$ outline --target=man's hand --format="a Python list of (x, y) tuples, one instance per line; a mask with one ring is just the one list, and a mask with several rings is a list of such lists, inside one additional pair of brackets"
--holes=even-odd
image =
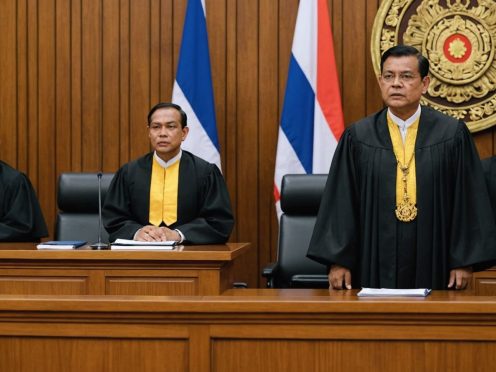
[(134, 240), (143, 241), (153, 242), (156, 241), (166, 241), (167, 239), (166, 233), (162, 228), (151, 225), (147, 225), (140, 229), (136, 235)]
[(161, 227), (161, 228), (164, 232), (166, 236), (166, 240), (170, 241), (174, 241), (179, 242), (181, 239), (181, 237), (179, 233), (175, 230), (170, 229), (166, 227)]
[(451, 270), (450, 273), (448, 288), (465, 289), (470, 284), (472, 276), (472, 271), (473, 273), (472, 267), (466, 267), (464, 268), (459, 268)]
[(332, 265), (328, 275), (330, 287), (333, 289), (352, 289), (351, 282), (351, 274), (350, 270), (344, 267), (337, 265)]
[(151, 242), (156, 241), (180, 241), (181, 237), (177, 231), (170, 229), (166, 227), (157, 227), (152, 225), (148, 225), (140, 229), (136, 235), (134, 240), (143, 241), (147, 241)]

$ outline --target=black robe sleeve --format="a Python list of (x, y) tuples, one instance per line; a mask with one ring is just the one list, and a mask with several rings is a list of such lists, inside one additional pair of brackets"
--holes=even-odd
[(496, 156), (491, 156), (493, 157), (487, 158), (482, 160), (482, 165), (484, 173), (486, 183), (491, 203), (493, 214), (496, 215)]
[(325, 265), (338, 264), (351, 270), (356, 267), (359, 257), (360, 232), (359, 215), (359, 204), (357, 176), (354, 163), (355, 159), (353, 140), (349, 127), (344, 132), (335, 152), (328, 177), (308, 251), (307, 256), (312, 259)]
[(231, 208), (229, 194), (224, 179), (216, 165), (211, 165), (210, 170), (200, 186), (201, 191), (199, 207), (196, 217), (187, 222), (175, 224), (174, 227), (180, 230), (185, 236), (185, 242), (193, 244), (215, 244), (224, 243), (228, 240), (234, 224), (234, 220)]
[(0, 241), (4, 242), (25, 241), (38, 241), (40, 238), (48, 235), (46, 224), (38, 201), (33, 188), (28, 178), (23, 174), (3, 164), (0, 164), (0, 189), (2, 194), (0, 204)]
[[(129, 173), (129, 164), (126, 164), (117, 171), (113, 178), (105, 197), (105, 201), (102, 211), (102, 216), (105, 228), (109, 234), (109, 240), (112, 242), (118, 238), (127, 239), (133, 239), (136, 232), (146, 224), (146, 221), (140, 219), (139, 214), (133, 213), (132, 200), (130, 192), (129, 185), (134, 183), (132, 177)], [(141, 208), (146, 209), (145, 204)]]
[(467, 266), (474, 266), (475, 270), (490, 266), (496, 258), (496, 233), (495, 222), (480, 160), (468, 128), (463, 124), (460, 129), (458, 149), (455, 153), (457, 157), (456, 163), (453, 197), (452, 227), (450, 237), (451, 246), (449, 264), (449, 269)]

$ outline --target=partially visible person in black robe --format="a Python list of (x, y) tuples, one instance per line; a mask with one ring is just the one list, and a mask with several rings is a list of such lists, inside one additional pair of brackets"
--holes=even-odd
[(0, 160), (0, 242), (34, 242), (48, 235), (46, 224), (37, 198), (29, 179), (22, 173), (11, 167)]
[[(227, 241), (234, 225), (234, 221), (230, 205), (229, 195), (223, 178), (217, 166), (207, 162), (186, 151), (182, 151), (179, 168), (177, 222), (169, 226), (170, 229), (179, 229), (185, 236), (185, 243), (196, 244), (208, 244), (223, 243)], [(103, 213), (104, 223), (112, 241), (118, 238), (132, 239), (137, 231), (144, 226), (149, 224), (149, 212), (150, 188), (153, 152), (125, 165), (116, 173), (107, 193)]]
[[(411, 222), (400, 222), (395, 215), (397, 184), (397, 164), (387, 122), (387, 108), (346, 128), (335, 152), (307, 256), (328, 266), (330, 283), (333, 288), (423, 288), (442, 289), (455, 288), (465, 288), (470, 281), (471, 271), (486, 268), (496, 261), (496, 227), (479, 157), (470, 134), (465, 124), (430, 108), (422, 107), (414, 150), (416, 175), (417, 218)], [(405, 84), (397, 75), (389, 85), (399, 85), (392, 98), (383, 91), (383, 95), (401, 108), (398, 101), (408, 95), (403, 90)], [(332, 283), (333, 269), (341, 270), (336, 282)], [(469, 273), (464, 279), (452, 276), (461, 271)], [(403, 75), (411, 80), (410, 85), (416, 84), (415, 75)], [(418, 101), (410, 104), (411, 109), (418, 107)], [(350, 275), (351, 283), (345, 283)]]
[(496, 156), (491, 156), (493, 157), (487, 158), (482, 160), (482, 165), (488, 190), (493, 212), (496, 216)]
[[(187, 244), (215, 244), (224, 243), (228, 240), (234, 224), (229, 195), (224, 179), (218, 167), (186, 151), (181, 150), (181, 145), (188, 133), (186, 113), (177, 105), (170, 103), (159, 103), (152, 108), (148, 115), (148, 130), (150, 141), (154, 151), (124, 165), (115, 175), (107, 192), (102, 213), (104, 225), (109, 234), (110, 241), (114, 241), (118, 238), (145, 241), (155, 241), (172, 240)], [(150, 223), (150, 195), (154, 162), (166, 164), (164, 168), (179, 161), (177, 179), (172, 176), (170, 186), (177, 186), (177, 196), (176, 221), (167, 225), (163, 221)], [(164, 203), (169, 205), (170, 195), (163, 194)], [(153, 209), (162, 211), (162, 206), (156, 202)], [(164, 174), (175, 174), (166, 170)]]

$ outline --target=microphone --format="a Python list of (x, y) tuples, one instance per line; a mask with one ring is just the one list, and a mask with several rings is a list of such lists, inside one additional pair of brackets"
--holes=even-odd
[(103, 250), (103, 249), (107, 249), (109, 248), (109, 244), (107, 243), (103, 243), (101, 238), (102, 224), (102, 211), (101, 190), (101, 184), (102, 174), (100, 171), (97, 175), (98, 179), (98, 204), (99, 210), (98, 231), (98, 241), (95, 243), (90, 245), (92, 249)]

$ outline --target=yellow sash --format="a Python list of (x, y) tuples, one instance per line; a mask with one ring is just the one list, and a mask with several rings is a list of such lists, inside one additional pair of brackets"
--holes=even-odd
[(163, 221), (167, 227), (177, 221), (177, 205), (178, 193), (179, 165), (180, 161), (178, 161), (166, 168), (163, 168), (154, 157), (153, 160), (150, 191), (149, 223), (159, 227)]
[[(388, 127), (393, 146), (393, 150), (397, 159), (401, 164), (403, 166), (407, 166), (410, 162), (407, 178), (407, 194), (411, 203), (416, 206), (416, 169), (414, 152), (420, 117), (408, 127), (406, 138), (404, 144), (398, 125), (393, 122), (389, 115), (387, 116)], [(396, 204), (400, 205), (404, 198), (404, 192), (403, 173), (398, 164), (397, 168), (396, 187)]]

